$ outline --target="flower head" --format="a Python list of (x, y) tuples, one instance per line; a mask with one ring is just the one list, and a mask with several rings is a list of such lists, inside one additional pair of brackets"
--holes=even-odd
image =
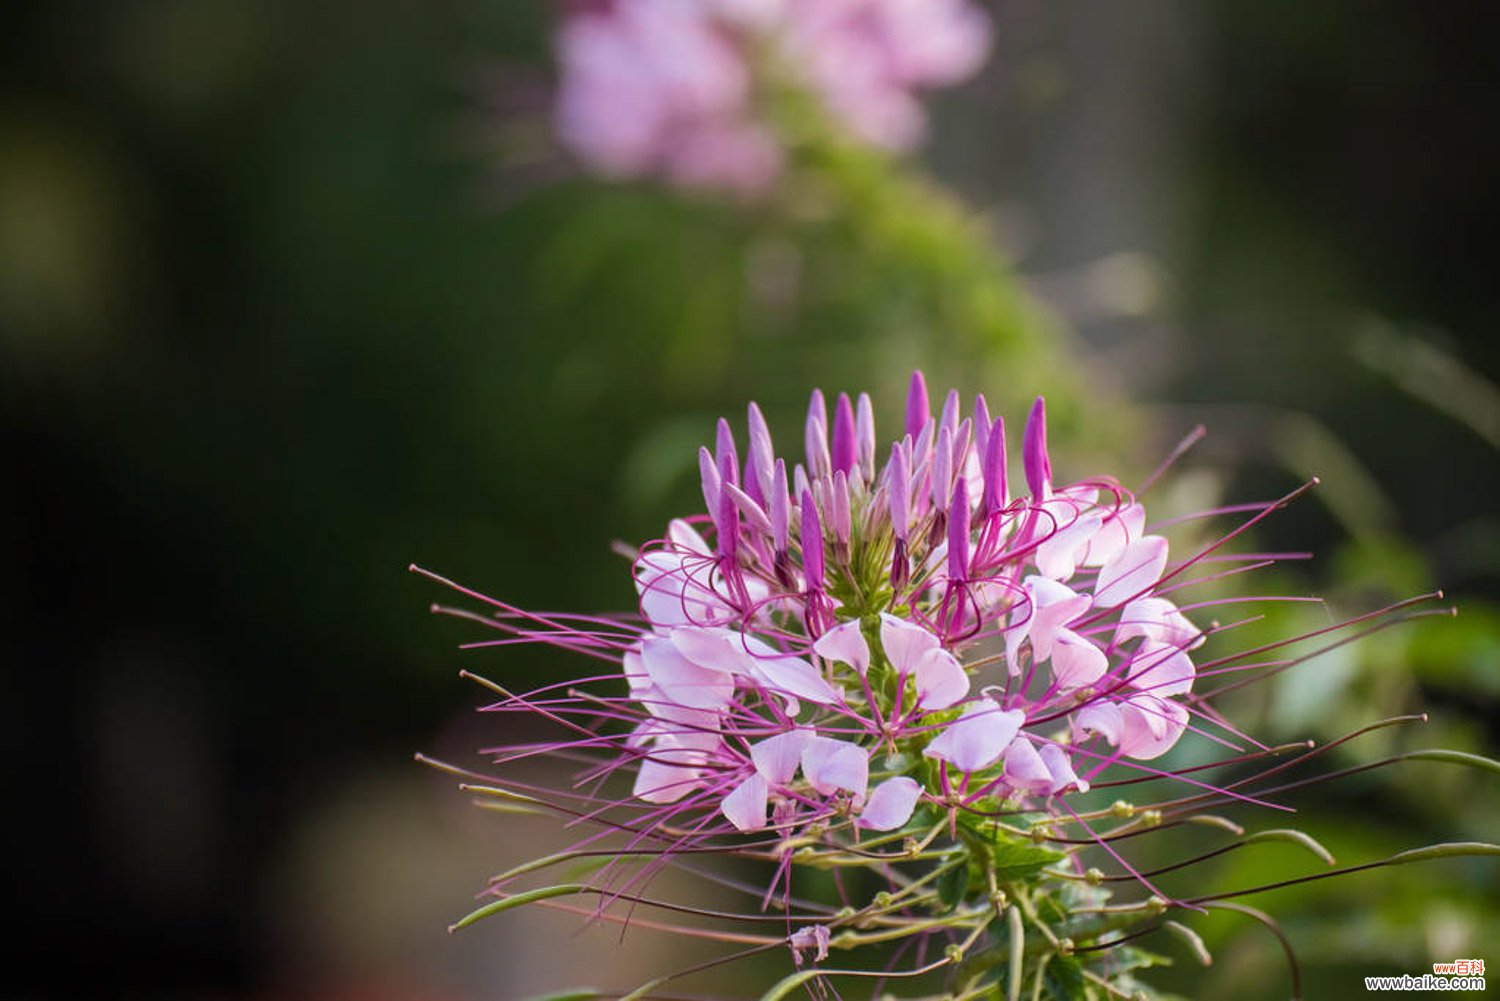
[[(690, 814), (711, 803), (735, 830), (791, 830), (844, 818), (879, 831), (900, 828), (922, 799), (951, 810), (1000, 801), (1033, 802), (1088, 787), (1089, 779), (1121, 758), (1150, 759), (1165, 753), (1186, 730), (1195, 671), (1190, 653), (1204, 636), (1165, 594), (1173, 576), (1165, 538), (1146, 532), (1143, 508), (1109, 478), (1053, 485), (1041, 399), (1028, 419), (1022, 451), (1027, 493), (1009, 494), (1004, 420), (990, 420), (982, 398), (968, 414), (953, 393), (934, 417), (919, 374), (911, 387), (905, 431), (876, 469), (869, 417), (841, 394), (830, 429), (821, 395), (815, 395), (806, 424), (802, 461), (776, 457), (759, 411), (751, 408), (745, 460), (727, 424), (722, 424), (715, 452), (701, 455), (707, 518), (674, 522), (664, 539), (643, 549), (635, 564), (644, 632), (624, 660), (646, 665), (634, 704), (636, 732), (651, 749), (649, 790), (665, 802), (654, 776), (672, 774), (671, 799)], [(901, 772), (925, 757), (937, 766), (925, 783)]]
[[(663, 866), (719, 853), (757, 860), (771, 867), (748, 933), (725, 933), (726, 941), (787, 950), (798, 967), (840, 949), (904, 939), (921, 955), (938, 942), (946, 964), (982, 984), (1000, 962), (965, 966), (971, 946), (1041, 964), (1063, 963), (1127, 996), (1140, 985), (1108, 956), (1128, 929), (1170, 907), (1197, 908), (1221, 898), (1168, 892), (1154, 880), (1195, 861), (1142, 873), (1115, 843), (1192, 820), (1209, 803), (1278, 806), (1266, 796), (1303, 783), (1256, 788), (1289, 764), (1217, 786), (1195, 767), (1172, 771), (1153, 765), (1191, 731), (1229, 750), (1221, 764), (1261, 761), (1297, 749), (1293, 765), (1322, 752), (1300, 744), (1271, 749), (1236, 730), (1207, 700), (1246, 679), (1203, 693), (1199, 682), (1233, 672), (1272, 673), (1298, 661), (1263, 659), (1287, 641), (1202, 660), (1205, 639), (1234, 627), (1194, 621), (1214, 600), (1180, 605), (1185, 588), (1265, 564), (1265, 554), (1233, 555), (1225, 547), (1289, 498), (1226, 510), (1247, 516), (1216, 543), (1177, 554), (1133, 494), (1112, 478), (1060, 479), (1049, 454), (1045, 403), (1038, 398), (1020, 433), (1020, 477), (1010, 475), (1006, 421), (950, 392), (935, 414), (921, 373), (912, 376), (901, 434), (879, 445), (870, 398), (837, 396), (830, 419), (826, 397), (813, 392), (799, 455), (778, 454), (763, 414), (751, 403), (742, 436), (725, 420), (698, 457), (704, 512), (674, 521), (632, 561), (638, 615), (598, 617), (530, 613), (459, 588), (496, 610), (485, 622), (505, 635), (492, 644), (544, 642), (600, 660), (601, 674), (517, 696), (504, 689), (491, 711), (532, 715), (559, 729), (559, 740), (493, 749), (498, 764), (554, 753), (585, 762), (573, 791), (548, 790), (500, 774), (471, 789), (596, 825), (564, 858), (601, 854), (610, 860), (589, 882), (514, 894), (509, 886), (541, 863), (497, 877), (482, 914), (559, 894), (598, 893), (602, 919), (614, 899), (692, 911), (642, 896), (642, 886)], [(792, 884), (810, 869), (865, 869), (885, 891), (858, 900), (839, 882), (839, 905), (796, 898)], [(1172, 782), (1179, 794), (1144, 807), (1098, 799), (1100, 788)], [(1133, 881), (1148, 897), (1103, 910), (1105, 881)], [(1049, 946), (1037, 955), (1002, 945), (1028, 933)], [(1387, 621), (1377, 612), (1314, 633)], [(1099, 952), (1091, 968), (1071, 955), (1080, 942)], [(1116, 872), (1084, 864), (1087, 849)], [(786, 910), (780, 919), (763, 912), (773, 898)]]
[(764, 190), (778, 175), (786, 153), (767, 106), (769, 92), (784, 83), (816, 95), (832, 119), (865, 142), (893, 149), (911, 148), (922, 136), (926, 119), (915, 95), (919, 89), (956, 83), (977, 69), (988, 49), (988, 19), (968, 0), (616, 0), (579, 7), (565, 18), (556, 39), (561, 78), (555, 111), (559, 139), (590, 168), (609, 178), (658, 177), (686, 187), (721, 188), (751, 194)]

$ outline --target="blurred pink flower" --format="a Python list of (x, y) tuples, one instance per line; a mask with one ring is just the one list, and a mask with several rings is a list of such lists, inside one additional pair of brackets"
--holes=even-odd
[(926, 117), (914, 94), (920, 88), (953, 84), (975, 71), (989, 50), (989, 19), (966, 0), (626, 0), (577, 8), (565, 18), (557, 37), (561, 79), (555, 112), (559, 139), (591, 169), (608, 178), (659, 177), (686, 187), (726, 189), (750, 196), (766, 189), (780, 174), (785, 152), (766, 117), (761, 76), (773, 65), (815, 93), (833, 118), (859, 139), (889, 149), (909, 149), (923, 137)]

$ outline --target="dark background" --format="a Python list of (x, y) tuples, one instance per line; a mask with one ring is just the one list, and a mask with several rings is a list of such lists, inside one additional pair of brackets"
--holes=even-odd
[[(619, 608), (632, 597), (610, 540), (648, 538), (693, 502), (692, 454), (721, 414), (758, 395), (788, 440), (808, 388), (899, 387), (910, 363), (957, 369), (938, 342), (865, 350), (867, 306), (846, 302), (758, 321), (741, 292), (745, 223), (733, 210), (588, 185), (537, 137), (545, 104), (547, 11), (532, 2), (145, 0), (26, 5), (0, 34), (0, 277), (1, 603), (8, 646), (2, 706), (11, 954), (0, 995), (21, 998), (513, 997), (527, 980), (483, 938), (456, 944), (441, 932), (494, 865), (495, 829), (475, 827), (445, 785), (409, 762), (418, 747), (457, 754), (484, 741), (464, 715), (478, 697), (455, 680), (462, 629), (425, 615), (436, 589), (404, 572), (412, 559), (527, 606)], [(1500, 702), (1497, 337), (1498, 13), (1489, 3), (1142, 3), (1001, 3), (990, 68), (938, 106), (929, 166), (986, 216), (1028, 288), (1070, 325), (1069, 355), (1102, 397), (1133, 399), (1148, 430), (1120, 466), (1143, 471), (1179, 431), (1201, 420), (1214, 430), (1203, 452), (1234, 496), (1268, 496), (1314, 471), (1340, 483), (1272, 528), (1270, 541), (1328, 554), (1311, 586), (1450, 590), (1466, 624), (1414, 647), (1415, 691), (1379, 697), (1447, 708), (1453, 740), (1493, 748)], [(1406, 846), (1459, 834), (1475, 786), (1444, 786), (1448, 811), (1405, 806)], [(523, 676), (569, 669), (561, 659), (518, 654), (493, 668)], [(1495, 873), (1484, 867), (1449, 871), (1495, 909)], [(1275, 971), (1243, 996), (1276, 996)], [(1391, 806), (1365, 788), (1353, 800)]]

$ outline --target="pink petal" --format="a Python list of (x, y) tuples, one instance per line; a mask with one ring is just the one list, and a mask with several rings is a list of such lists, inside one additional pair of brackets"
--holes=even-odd
[(1008, 744), (1012, 741), (1025, 719), (1024, 713), (1018, 709), (1002, 711), (994, 701), (986, 698), (978, 700), (967, 708), (959, 718), (948, 725), (924, 750), (923, 755), (945, 761), (964, 772), (973, 772), (986, 767), (998, 759)]
[(756, 831), (765, 827), (769, 791), (766, 779), (757, 773), (752, 773), (721, 801), (720, 810), (740, 832)]
[(720, 626), (711, 628), (692, 626), (672, 628), (667, 634), (672, 646), (686, 659), (701, 668), (727, 674), (743, 673), (741, 651), (733, 640), (734, 634)]
[(1096, 607), (1112, 607), (1145, 594), (1160, 580), (1166, 564), (1168, 547), (1165, 539), (1159, 536), (1145, 536), (1128, 545), (1116, 558), (1101, 568), (1094, 591), (1094, 603)]
[(700, 767), (705, 757), (700, 751), (684, 749), (673, 736), (663, 734), (655, 739), (655, 747), (640, 762), (634, 788), (634, 795), (648, 802), (657, 803), (668, 803), (676, 801), (689, 792), (701, 786), (703, 773)]
[(1129, 543), (1141, 537), (1145, 521), (1145, 510), (1140, 504), (1131, 503), (1114, 512), (1106, 514), (1100, 530), (1090, 541), (1080, 563), (1086, 567), (1099, 567), (1115, 559)]
[(706, 557), (712, 555), (712, 550), (699, 532), (688, 522), (682, 519), (673, 519), (668, 526), (668, 540), (676, 546), (691, 553)]
[(633, 696), (656, 719), (679, 725), (678, 732), (700, 732), (717, 735), (720, 718), (717, 710), (696, 708), (684, 706), (663, 694), (660, 689), (653, 685)]
[(859, 798), (865, 795), (868, 782), (868, 758), (865, 752), (855, 744), (814, 735), (809, 740), (802, 753), (802, 770), (809, 783), (822, 795), (830, 795), (839, 789), (847, 790)]
[(1074, 729), (1082, 733), (1085, 739), (1095, 734), (1101, 735), (1112, 745), (1118, 745), (1123, 731), (1123, 721), (1119, 706), (1113, 702), (1105, 701), (1094, 701), (1082, 707), (1075, 718)]
[(1030, 601), (1012, 614), (1012, 622), (1019, 615), (1030, 615), (1022, 626), (1025, 636), (1030, 639), (1034, 661), (1042, 661), (1050, 656), (1053, 642), (1058, 630), (1087, 612), (1093, 601), (1087, 594), (1078, 594), (1064, 584), (1039, 576), (1030, 576), (1022, 584)]
[(830, 939), (830, 933), (827, 926), (815, 925), (801, 928), (789, 935), (788, 943), (793, 950), (795, 963), (800, 966), (803, 961), (801, 951), (809, 950), (815, 952), (814, 961), (820, 962), (828, 957), (828, 947)]
[(748, 662), (752, 673), (759, 678), (766, 688), (791, 702), (798, 698), (825, 705), (837, 703), (840, 699), (839, 693), (823, 678), (819, 671), (806, 661), (790, 656), (761, 657), (751, 654)]
[(1163, 754), (1175, 744), (1185, 729), (1188, 718), (1187, 711), (1178, 703), (1147, 694), (1139, 694), (1120, 704), (1122, 728), (1119, 746), (1122, 753), (1137, 760), (1150, 760)]
[(1157, 597), (1141, 597), (1124, 605), (1114, 643), (1119, 644), (1136, 637), (1144, 638), (1154, 645), (1161, 644), (1176, 646), (1184, 650), (1194, 649), (1204, 642), (1204, 636), (1170, 600)]
[(808, 740), (814, 735), (809, 730), (798, 728), (770, 737), (751, 746), (750, 751), (756, 770), (770, 783), (780, 786), (791, 782), (795, 774)]
[(638, 771), (633, 791), (636, 797), (650, 803), (668, 803), (676, 801), (700, 784), (701, 772), (696, 769), (670, 765), (650, 760), (643, 760)]
[(670, 552), (651, 552), (642, 557), (637, 568), (636, 583), (639, 594), (642, 614), (655, 626), (668, 627), (695, 624), (708, 624), (729, 618), (733, 611), (705, 582), (714, 578), (705, 557), (698, 555), (684, 556)]
[(1195, 667), (1187, 654), (1172, 646), (1158, 646), (1147, 644), (1141, 649), (1130, 662), (1127, 668), (1127, 683), (1139, 690), (1161, 697), (1185, 694), (1191, 691), (1195, 675)]
[(1043, 744), (1040, 753), (1041, 758), (1052, 778), (1052, 783), (1049, 792), (1055, 794), (1072, 788), (1080, 792), (1087, 792), (1089, 788), (1088, 782), (1079, 778), (1062, 748), (1055, 744)]
[(898, 673), (908, 673), (915, 668), (917, 660), (928, 651), (939, 647), (939, 639), (925, 628), (881, 612), (881, 640), (884, 653)]
[(622, 657), (622, 667), (631, 697), (638, 697), (651, 687), (651, 681), (642, 663), (639, 650), (627, 650)]
[(873, 788), (858, 821), (859, 827), (880, 831), (889, 831), (902, 827), (910, 819), (921, 792), (921, 786), (913, 779), (904, 775), (886, 780)]
[(956, 658), (946, 650), (936, 648), (930, 650), (917, 661), (914, 670), (918, 699), (918, 707), (927, 710), (942, 709), (954, 705), (968, 695), (970, 685), (969, 678)]
[[(1094, 535), (1099, 531), (1102, 521), (1101, 515), (1091, 513), (1083, 516), (1062, 515), (1059, 519), (1059, 527), (1037, 547), (1035, 558), (1038, 570), (1045, 577), (1060, 581), (1070, 578), (1077, 568), (1080, 556), (1087, 548)], [(1042, 518), (1042, 531), (1047, 530), (1047, 520)]]
[(1067, 629), (1059, 628), (1056, 633), (1051, 653), (1052, 669), (1060, 690), (1066, 692), (1092, 684), (1104, 675), (1108, 667), (1108, 659), (1104, 652), (1087, 639)]
[(1052, 775), (1029, 739), (1023, 735), (1013, 740), (1005, 752), (1004, 776), (1007, 782), (1016, 788), (1037, 792), (1051, 792)]
[(1027, 638), (1027, 633), (1030, 625), (1029, 620), (1018, 626), (1008, 627), (1005, 631), (1005, 646), (1006, 660), (1009, 674), (1012, 678), (1019, 676), (1021, 672), (1020, 648)]
[(733, 695), (734, 679), (730, 674), (721, 671), (706, 669), (688, 660), (668, 640), (650, 637), (644, 640), (642, 648), (642, 662), (653, 683), (667, 700), (689, 708), (715, 710), (727, 707)]
[(857, 620), (852, 620), (828, 629), (813, 645), (813, 651), (823, 658), (846, 663), (862, 674), (867, 672), (870, 660), (870, 650), (861, 629), (861, 623)]

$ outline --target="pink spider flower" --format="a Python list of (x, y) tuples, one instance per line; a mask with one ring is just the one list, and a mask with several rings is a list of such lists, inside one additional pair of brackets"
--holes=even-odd
[[(905, 433), (877, 470), (871, 401), (838, 397), (831, 426), (822, 394), (814, 393), (806, 424), (804, 460), (787, 475), (758, 408), (751, 405), (744, 461), (727, 422), (721, 422), (715, 450), (700, 452), (706, 536), (683, 520), (638, 557), (635, 576), (646, 630), (624, 657), (642, 717), (634, 732), (651, 751), (637, 775), (636, 795), (664, 804), (704, 792), (736, 830), (792, 829), (846, 815), (859, 827), (887, 832), (905, 825), (922, 797), (954, 809), (990, 798), (1046, 797), (1088, 788), (1088, 778), (1121, 758), (1147, 760), (1165, 753), (1187, 728), (1194, 669), (1190, 654), (1204, 636), (1158, 588), (1167, 574), (1168, 544), (1145, 530), (1144, 512), (1117, 483), (1103, 479), (1062, 486), (1052, 484), (1042, 400), (1031, 411), (1022, 441), (1026, 492), (1010, 495), (1004, 419), (990, 419), (983, 398), (965, 415), (954, 393), (934, 418), (920, 373), (913, 378)], [(890, 753), (908, 743), (937, 766), (934, 784), (891, 771)], [(1003, 650), (1003, 670), (966, 670), (962, 656), (989, 646)]]
[(925, 132), (925, 116), (915, 94), (919, 89), (951, 85), (974, 73), (988, 52), (990, 24), (969, 0), (612, 0), (578, 6), (564, 18), (556, 38), (560, 78), (555, 110), (557, 136), (587, 167), (608, 178), (658, 177), (684, 187), (724, 189), (751, 196), (765, 190), (780, 174), (786, 154), (766, 104), (774, 81), (790, 82), (813, 93), (834, 120), (863, 141), (890, 149), (911, 149)]
[[(528, 612), (452, 585), (495, 609), (481, 620), (505, 635), (473, 646), (542, 642), (593, 656), (604, 666), (597, 675), (519, 695), (504, 690), (493, 711), (524, 714), (562, 729), (561, 739), (494, 748), (497, 765), (546, 754), (586, 761), (573, 791), (546, 790), (506, 777), (484, 776), (488, 792), (538, 802), (597, 827), (574, 851), (651, 859), (642, 872), (601, 876), (601, 894), (634, 902), (639, 883), (677, 858), (707, 851), (745, 852), (776, 863), (761, 903), (778, 895), (789, 908), (799, 846), (839, 845), (835, 854), (918, 834), (916, 813), (945, 819), (950, 832), (1024, 816), (1078, 825), (1079, 843), (1097, 845), (1160, 900), (1172, 901), (1087, 822), (1110, 815), (1072, 806), (1093, 787), (1168, 778), (1189, 790), (1166, 807), (1205, 801), (1267, 803), (1255, 794), (1151, 766), (1191, 731), (1232, 750), (1231, 763), (1277, 753), (1232, 728), (1197, 689), (1204, 677), (1286, 667), (1294, 660), (1246, 662), (1268, 647), (1194, 663), (1207, 636), (1233, 627), (1195, 623), (1195, 611), (1216, 602), (1178, 605), (1183, 588), (1264, 564), (1271, 556), (1220, 551), (1288, 498), (1211, 513), (1247, 513), (1241, 524), (1207, 547), (1177, 555), (1132, 493), (1110, 477), (1058, 482), (1048, 448), (1045, 404), (1037, 399), (1020, 434), (1020, 477), (1011, 476), (1007, 424), (978, 396), (967, 408), (953, 391), (934, 415), (923, 378), (912, 376), (903, 427), (889, 447), (879, 445), (871, 399), (839, 394), (830, 413), (821, 391), (812, 393), (799, 459), (777, 454), (764, 415), (750, 403), (743, 439), (721, 419), (713, 448), (698, 453), (704, 513), (671, 522), (664, 537), (642, 546), (632, 563), (639, 615), (594, 617)], [(788, 912), (780, 942), (801, 962), (826, 957), (836, 914)], [(1210, 560), (1229, 568), (1204, 574)]]

